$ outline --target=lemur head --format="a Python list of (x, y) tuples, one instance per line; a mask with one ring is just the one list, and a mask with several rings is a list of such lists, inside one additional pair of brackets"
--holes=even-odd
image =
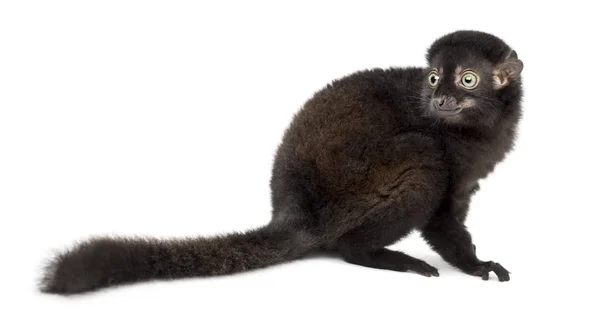
[(429, 66), (422, 91), (423, 106), (427, 113), (448, 123), (474, 127), (481, 126), (492, 127), (501, 121), (506, 116), (519, 110), (521, 91), (520, 75), (523, 68), (523, 63), (518, 57), (516, 52), (500, 39), (490, 34), (476, 31), (458, 31), (446, 35), (436, 40), (428, 50), (426, 58)]

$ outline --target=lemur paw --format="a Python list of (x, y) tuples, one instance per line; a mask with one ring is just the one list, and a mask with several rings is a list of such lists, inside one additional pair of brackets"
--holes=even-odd
[(483, 262), (479, 265), (475, 267), (470, 271), (468, 273), (475, 276), (480, 276), (484, 280), (489, 280), (489, 272), (492, 271), (496, 274), (500, 282), (509, 281), (511, 276), (509, 276), (510, 272), (508, 271), (501, 265), (492, 261)]
[(420, 260), (415, 263), (411, 264), (409, 267), (409, 271), (411, 271), (424, 276), (429, 277), (439, 277), (439, 273), (437, 269), (434, 267), (423, 261), (420, 261)]

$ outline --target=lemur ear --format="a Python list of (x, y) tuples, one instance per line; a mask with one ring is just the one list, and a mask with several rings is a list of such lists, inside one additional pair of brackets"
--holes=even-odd
[(503, 62), (498, 64), (495, 69), (494, 74), (495, 88), (500, 89), (508, 85), (512, 81), (518, 78), (523, 69), (523, 62), (518, 59), (517, 53), (513, 50), (511, 50), (508, 55)]

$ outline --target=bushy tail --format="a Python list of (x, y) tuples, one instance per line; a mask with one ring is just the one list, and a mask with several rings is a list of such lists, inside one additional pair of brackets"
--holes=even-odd
[(47, 266), (41, 282), (41, 290), (48, 293), (71, 294), (84, 292), (115, 285), (126, 284), (155, 279), (172, 279), (188, 277), (213, 276), (228, 274), (264, 267), (296, 259), (310, 251), (313, 244), (308, 237), (300, 233), (269, 227), (264, 227), (243, 233), (233, 233), (228, 235), (209, 238), (193, 238), (169, 240), (134, 238), (95, 238), (77, 245), (72, 249), (56, 256)]

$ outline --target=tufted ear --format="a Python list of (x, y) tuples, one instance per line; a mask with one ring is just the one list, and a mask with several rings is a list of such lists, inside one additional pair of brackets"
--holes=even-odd
[(511, 82), (518, 78), (523, 69), (523, 62), (518, 59), (517, 53), (513, 49), (511, 51), (502, 63), (498, 64), (495, 69), (494, 74), (495, 88), (500, 89), (506, 86)]

